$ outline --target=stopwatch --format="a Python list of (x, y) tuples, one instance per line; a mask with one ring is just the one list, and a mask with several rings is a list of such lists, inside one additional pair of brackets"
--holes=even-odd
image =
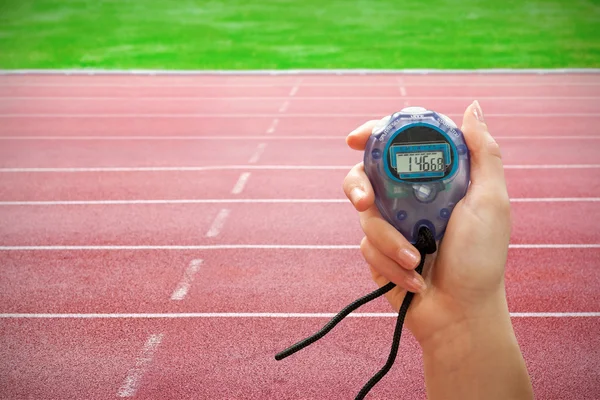
[(469, 152), (462, 133), (451, 119), (443, 114), (420, 107), (409, 107), (380, 120), (373, 129), (367, 143), (364, 155), (364, 167), (375, 191), (375, 202), (382, 216), (412, 243), (416, 243), (419, 228), (428, 227), (436, 240), (441, 239), (444, 233), (451, 214), (458, 201), (464, 197), (468, 188), (470, 173)]

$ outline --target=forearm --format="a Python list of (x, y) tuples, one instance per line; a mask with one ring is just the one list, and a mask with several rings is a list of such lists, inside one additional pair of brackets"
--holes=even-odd
[(500, 400), (518, 400), (533, 399), (532, 388), (524, 361), (514, 333), (505, 302), (501, 300), (492, 316), (488, 316), (465, 320), (450, 327), (422, 344), (425, 370), (425, 376), (428, 396), (429, 400), (469, 400), (473, 399)]

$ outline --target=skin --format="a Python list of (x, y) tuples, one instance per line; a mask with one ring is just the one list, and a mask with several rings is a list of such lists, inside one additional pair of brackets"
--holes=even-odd
[[(382, 218), (374, 203), (374, 192), (361, 162), (348, 173), (343, 185), (344, 191), (358, 212), (362, 229), (365, 234), (361, 244), (361, 251), (370, 268), (373, 280), (381, 287), (391, 281), (398, 285), (386, 295), (393, 308), (397, 311), (407, 290), (417, 293), (408, 312), (405, 324), (422, 346), (427, 390), (429, 399), (532, 399), (533, 395), (528, 373), (513, 330), (506, 301), (504, 276), (511, 226), (510, 205), (499, 146), (489, 132), (480, 105), (475, 101), (465, 112), (461, 129), (470, 152), (471, 162), (471, 183), (466, 195), (455, 207), (437, 253), (427, 257), (422, 277), (414, 271), (420, 259), (418, 251), (396, 230)], [(363, 151), (376, 121), (369, 121), (349, 134), (346, 143), (353, 149)]]

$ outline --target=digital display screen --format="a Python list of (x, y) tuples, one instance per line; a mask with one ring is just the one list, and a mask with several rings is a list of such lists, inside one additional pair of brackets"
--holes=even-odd
[(450, 146), (448, 143), (440, 142), (426, 142), (421, 143), (393, 144), (389, 150), (389, 160), (390, 166), (394, 174), (400, 179), (407, 179), (411, 180), (420, 179), (430, 179), (441, 178), (445, 176), (452, 161)]
[(426, 152), (420, 152), (400, 153), (396, 154), (396, 169), (399, 175), (412, 172), (440, 172), (444, 171), (446, 167), (444, 157), (442, 151), (428, 151)]

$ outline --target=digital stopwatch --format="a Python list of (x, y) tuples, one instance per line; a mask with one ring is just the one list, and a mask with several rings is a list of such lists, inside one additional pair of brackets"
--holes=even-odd
[(420, 227), (428, 227), (436, 240), (441, 239), (453, 209), (458, 201), (465, 196), (469, 181), (470, 171), (469, 152), (461, 132), (453, 121), (445, 115), (420, 107), (409, 107), (380, 120), (375, 127), (367, 143), (364, 155), (364, 166), (375, 192), (375, 202), (382, 216), (408, 239), (411, 243), (415, 244)]

